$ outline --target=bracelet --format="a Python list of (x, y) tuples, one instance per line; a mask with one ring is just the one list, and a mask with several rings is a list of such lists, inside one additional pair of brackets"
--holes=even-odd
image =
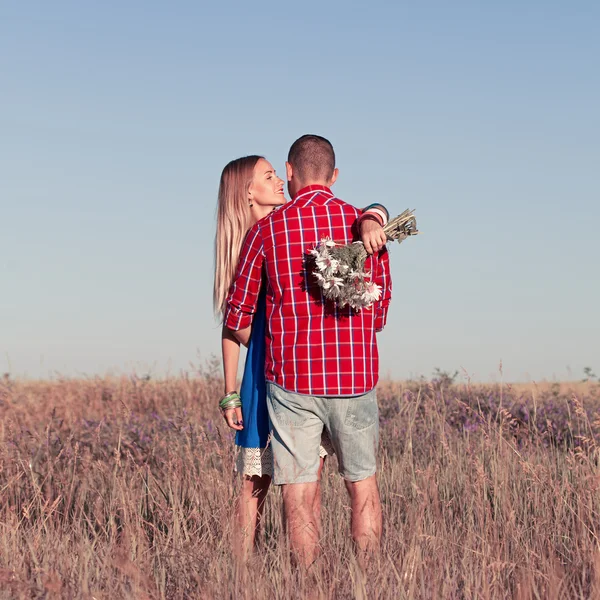
[(237, 391), (233, 391), (226, 394), (220, 398), (219, 403), (219, 408), (222, 410), (227, 410), (232, 408), (236, 408), (242, 405), (240, 397)]
[(225, 404), (230, 400), (235, 399), (239, 399), (239, 395), (237, 391), (232, 391), (222, 396), (219, 400), (219, 406)]
[(372, 210), (377, 210), (381, 211), (384, 215), (386, 221), (389, 220), (389, 213), (385, 206), (379, 203), (372, 203), (363, 209), (363, 213)]
[(220, 407), (222, 412), (227, 412), (225, 411), (230, 410), (238, 408), (242, 406), (241, 400), (237, 399), (236, 400), (232, 400), (230, 401), (226, 404)]
[(367, 213), (363, 213), (358, 219), (358, 223), (362, 225), (363, 222), (367, 220), (372, 220), (376, 222), (382, 227), (385, 225), (381, 216), (371, 212)]
[(388, 221), (388, 217), (385, 211), (378, 207), (370, 207), (365, 210), (361, 216), (372, 215), (376, 215), (380, 218), (382, 222), (382, 226), (386, 225)]

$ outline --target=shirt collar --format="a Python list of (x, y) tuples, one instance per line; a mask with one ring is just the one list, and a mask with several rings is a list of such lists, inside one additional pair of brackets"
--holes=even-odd
[(303, 187), (301, 190), (299, 190), (292, 200), (295, 201), (299, 199), (299, 198), (308, 194), (314, 194), (317, 192), (321, 192), (326, 194), (330, 197), (333, 197), (334, 195), (329, 187), (319, 184), (314, 184)]

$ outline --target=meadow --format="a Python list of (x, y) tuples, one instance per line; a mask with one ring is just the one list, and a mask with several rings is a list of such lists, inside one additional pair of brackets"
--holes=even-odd
[(234, 451), (231, 432), (225, 427), (215, 404), (222, 386), (216, 364), (197, 372), (158, 380), (134, 376), (38, 381), (0, 380), (0, 599), (40, 598), (151, 599), (159, 598), (272, 599), (297, 597), (398, 599), (463, 598), (562, 599), (600, 597), (600, 387), (598, 383), (527, 386), (454, 384), (446, 378), (409, 382), (382, 381), (379, 386), (381, 433), (379, 481), (384, 513), (384, 530), (381, 553), (365, 574), (357, 567), (350, 538), (348, 499), (333, 458), (326, 465), (323, 482), (323, 553), (318, 565), (307, 575), (296, 572), (291, 563), (283, 532), (280, 490), (271, 491), (257, 551), (246, 569), (237, 567), (232, 555), (233, 513), (238, 480), (233, 473)]

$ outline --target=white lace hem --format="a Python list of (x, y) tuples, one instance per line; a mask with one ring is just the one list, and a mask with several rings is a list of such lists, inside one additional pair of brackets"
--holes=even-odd
[(239, 447), (238, 454), (235, 465), (235, 471), (247, 477), (257, 476), (261, 477), (265, 475), (273, 477), (273, 455), (271, 445), (264, 448), (251, 448)]
[[(247, 477), (257, 476), (261, 477), (265, 475), (273, 477), (273, 458), (272, 449), (270, 445), (265, 448), (251, 448), (239, 447), (235, 465), (235, 471)], [(328, 435), (324, 432), (319, 449), (319, 455), (321, 458), (335, 454), (334, 450)]]

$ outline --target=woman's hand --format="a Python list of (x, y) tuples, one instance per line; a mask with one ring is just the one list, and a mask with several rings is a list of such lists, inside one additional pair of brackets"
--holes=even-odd
[(242, 411), (240, 407), (234, 409), (230, 409), (223, 411), (223, 415), (226, 422), (229, 427), (237, 431), (243, 430), (243, 424)]
[(380, 224), (376, 221), (372, 219), (364, 219), (360, 224), (360, 230), (361, 240), (368, 254), (374, 254), (383, 248), (387, 242), (387, 238)]

